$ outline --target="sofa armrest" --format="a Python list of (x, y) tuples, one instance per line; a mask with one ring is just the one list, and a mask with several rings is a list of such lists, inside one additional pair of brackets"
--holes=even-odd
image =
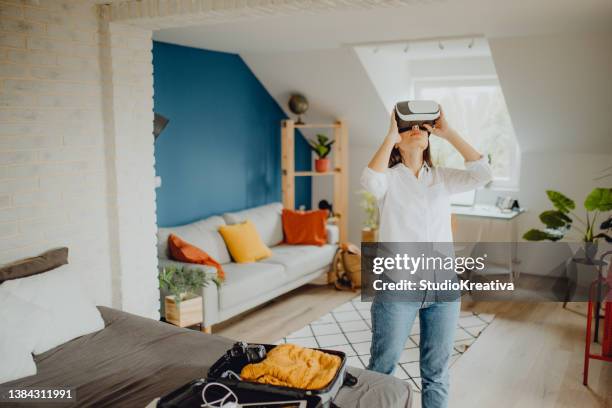
[(339, 229), (337, 225), (330, 224), (326, 224), (327, 239), (327, 243), (330, 244), (335, 245), (333, 244), (338, 244), (339, 240)]
[[(202, 288), (203, 320), (203, 326), (208, 327), (219, 322), (218, 290), (217, 285), (213, 282), (209, 282), (209, 284)], [(186, 267), (192, 269), (199, 269), (204, 271), (207, 276), (214, 277), (218, 276), (216, 268), (206, 265), (186, 263), (167, 259), (158, 259), (158, 269), (161, 270), (167, 267)], [(161, 295), (161, 306), (162, 316), (165, 313), (163, 297), (166, 295), (162, 290)]]

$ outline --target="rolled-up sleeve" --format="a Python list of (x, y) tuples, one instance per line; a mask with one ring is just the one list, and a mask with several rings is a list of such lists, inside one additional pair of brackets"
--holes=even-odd
[(492, 172), (486, 156), (482, 156), (479, 160), (473, 161), (465, 161), (465, 170), (449, 168), (445, 168), (441, 169), (443, 175), (445, 186), (450, 193), (459, 193), (469, 191), (486, 185), (492, 178)]
[(365, 167), (362, 173), (361, 180), (361, 184), (364, 189), (374, 195), (379, 200), (384, 196), (388, 188), (388, 175), (385, 173), (378, 172), (368, 167)]

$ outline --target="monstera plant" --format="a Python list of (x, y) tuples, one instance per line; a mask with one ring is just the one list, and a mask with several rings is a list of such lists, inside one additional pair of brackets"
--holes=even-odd
[(523, 235), (524, 239), (530, 241), (540, 241), (544, 240), (557, 241), (563, 238), (572, 230), (580, 234), (582, 242), (591, 243), (603, 238), (608, 242), (612, 242), (612, 238), (609, 232), (611, 228), (610, 219), (598, 225), (597, 218), (601, 215), (612, 210), (612, 188), (595, 188), (584, 200), (585, 219), (575, 213), (576, 205), (574, 201), (561, 193), (556, 191), (549, 190), (545, 192), (553, 205), (554, 209), (542, 212), (539, 217), (546, 228), (542, 229), (531, 229)]

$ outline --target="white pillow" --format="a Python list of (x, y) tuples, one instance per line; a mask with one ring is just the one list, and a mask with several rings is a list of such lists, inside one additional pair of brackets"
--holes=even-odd
[(34, 319), (31, 323), (34, 327), (43, 327), (47, 325), (47, 330), (41, 331), (41, 337), (34, 347), (33, 354), (40, 354), (75, 338), (100, 330), (104, 328), (104, 322), (96, 306), (84, 293), (78, 274), (70, 269), (69, 265), (63, 265), (53, 270), (25, 278), (17, 279), (4, 282), (2, 286), (15, 296), (32, 303), (47, 312)]
[(0, 357), (2, 360), (2, 364), (0, 364), (0, 384), (37, 374), (36, 366), (31, 353), (21, 343), (2, 338), (0, 341)]
[(273, 203), (237, 212), (229, 213), (224, 213), (223, 217), (226, 223), (230, 225), (241, 223), (248, 219), (254, 224), (258, 233), (265, 244), (270, 247), (279, 245), (283, 240), (282, 211), (283, 207), (281, 203)]
[(0, 384), (36, 374), (36, 367), (32, 355), (32, 351), (39, 341), (42, 333), (47, 328), (35, 327), (35, 321), (40, 313), (45, 314), (43, 310), (33, 304), (11, 294), (4, 285), (0, 285), (0, 322), (2, 322), (2, 330), (0, 330), (0, 367)]

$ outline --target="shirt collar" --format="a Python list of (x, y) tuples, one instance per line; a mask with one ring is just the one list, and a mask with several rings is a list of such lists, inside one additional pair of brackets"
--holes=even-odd
[[(430, 167), (425, 160), (424, 160), (421, 168), (416, 178), (419, 179), (421, 178), (423, 174), (427, 174), (430, 173)], [(407, 171), (413, 174), (411, 170), (402, 162), (398, 163), (403, 167), (404, 171)]]

